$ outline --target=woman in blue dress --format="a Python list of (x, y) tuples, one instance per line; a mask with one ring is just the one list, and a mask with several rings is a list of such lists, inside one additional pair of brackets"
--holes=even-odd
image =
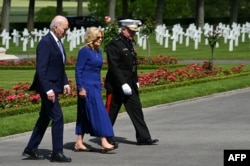
[(77, 116), (75, 132), (77, 136), (77, 138), (74, 149), (76, 152), (83, 151), (87, 151), (91, 150), (85, 146), (83, 142), (84, 134), (89, 134), (92, 136), (101, 137), (101, 152), (107, 152), (115, 149), (116, 148), (107, 141), (106, 137), (110, 137), (114, 136), (113, 128), (103, 102), (102, 97), (101, 73), (101, 69), (103, 62), (102, 53), (99, 47), (101, 44), (103, 36), (103, 31), (96, 27), (90, 27), (86, 32), (84, 37), (85, 41), (85, 45), (79, 50), (76, 64), (75, 73), (77, 88), (78, 92), (77, 101)]

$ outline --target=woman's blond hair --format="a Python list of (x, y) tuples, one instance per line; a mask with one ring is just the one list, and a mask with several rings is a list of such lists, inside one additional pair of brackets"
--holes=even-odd
[(94, 27), (89, 27), (85, 33), (84, 39), (85, 41), (85, 45), (89, 46), (90, 48), (94, 49), (93, 42), (94, 41), (98, 38), (98, 35), (100, 31), (103, 37), (103, 32), (100, 28)]

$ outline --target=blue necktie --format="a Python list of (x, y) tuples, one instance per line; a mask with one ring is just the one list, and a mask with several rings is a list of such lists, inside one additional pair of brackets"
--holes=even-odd
[(64, 53), (63, 48), (63, 47), (60, 40), (58, 40), (58, 45), (60, 50), (62, 54), (63, 62), (65, 61)]

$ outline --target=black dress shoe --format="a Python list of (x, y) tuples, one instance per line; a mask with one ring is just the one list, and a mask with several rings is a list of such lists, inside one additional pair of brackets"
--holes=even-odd
[(51, 158), (51, 160), (49, 161), (54, 162), (71, 162), (71, 158), (70, 157), (66, 157), (62, 152), (58, 153), (52, 153)]
[(137, 144), (140, 145), (153, 145), (157, 143), (158, 142), (160, 141), (157, 139), (145, 139), (147, 140), (138, 141)]
[(33, 159), (40, 160), (45, 159), (44, 156), (40, 155), (39, 154), (37, 150), (38, 149), (33, 149), (25, 148), (23, 152), (23, 156), (25, 156)]

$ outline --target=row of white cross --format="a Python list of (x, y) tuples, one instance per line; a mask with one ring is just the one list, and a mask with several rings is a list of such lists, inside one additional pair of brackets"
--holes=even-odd
[[(10, 34), (5, 30), (3, 30), (0, 36), (2, 39), (2, 45), (5, 46), (6, 51), (8, 49), (9, 49), (10, 40), (12, 39), (12, 42), (16, 45), (14, 46), (19, 46), (20, 41), (22, 41), (22, 49), (25, 53), (30, 46), (30, 48), (34, 48), (35, 43), (39, 42), (43, 36), (47, 34), (49, 31), (49, 29), (45, 28), (42, 30), (33, 29), (35, 30), (30, 32), (25, 28), (22, 32), (22, 36), (17, 30), (12, 30), (14, 31)], [(72, 31), (68, 30), (67, 33), (67, 35), (62, 39), (62, 43), (65, 39), (69, 42), (69, 50), (71, 51), (79, 45), (84, 42), (84, 38), (85, 30), (84, 28), (78, 29), (74, 28)]]
[[(156, 34), (156, 42), (160, 44), (160, 45), (164, 45), (165, 49), (169, 47), (169, 40), (173, 41), (172, 42), (172, 51), (176, 51), (177, 47), (177, 43), (182, 44), (183, 44), (183, 39), (185, 36), (185, 46), (188, 47), (190, 43), (190, 39), (194, 41), (194, 49), (198, 49), (198, 46), (201, 41), (203, 35), (206, 37), (210, 35), (215, 31), (220, 34), (218, 35), (223, 38), (224, 38), (224, 43), (225, 45), (228, 41), (229, 43), (229, 51), (233, 51), (234, 46), (238, 46), (240, 36), (242, 42), (245, 42), (247, 36), (250, 40), (250, 23), (246, 22), (245, 24), (238, 24), (234, 23), (231, 25), (232, 26), (220, 23), (215, 27), (206, 23), (203, 28), (197, 28), (194, 24), (190, 24), (186, 30), (185, 32), (183, 28), (182, 28), (180, 24), (173, 25), (172, 32), (171, 34), (164, 24), (162, 25), (158, 25), (155, 30)], [(208, 40), (209, 39), (205, 38), (205, 45), (208, 45)], [(219, 43), (217, 42), (215, 47), (219, 47)]]
[[(190, 24), (186, 30), (179, 24), (174, 25), (170, 32), (164, 24), (156, 26), (155, 32), (155, 36), (156, 42), (160, 44), (160, 45), (164, 45), (165, 49), (169, 47), (169, 39), (172, 43), (172, 51), (176, 51), (177, 47), (177, 44), (182, 44), (185, 36), (185, 45), (187, 48), (190, 44), (190, 40), (194, 40), (194, 49), (198, 49), (198, 46), (202, 39), (202, 35), (206, 36), (213, 32), (214, 29), (219, 32), (220, 36), (224, 38), (225, 45), (229, 40), (229, 51), (233, 51), (234, 46), (238, 46), (239, 42), (239, 38), (241, 35), (241, 41), (245, 42), (247, 36), (250, 40), (250, 23), (246, 22), (247, 23), (241, 25), (234, 23), (230, 26), (225, 24), (220, 23), (215, 27), (206, 23), (203, 28), (197, 28), (194, 24)], [(11, 34), (4, 29), (0, 35), (2, 39), (2, 44), (6, 50), (9, 49), (10, 39), (16, 45), (14, 46), (19, 46), (20, 41), (22, 41), (22, 49), (24, 52), (28, 50), (29, 47), (33, 48), (35, 43), (40, 41), (42, 37), (48, 33), (50, 29), (44, 28), (43, 30), (39, 30), (35, 29), (36, 30), (30, 32), (26, 29), (23, 30), (21, 35), (18, 30), (14, 30)], [(72, 31), (69, 28), (65, 37), (61, 41), (67, 40), (69, 44), (69, 51), (73, 51), (73, 49), (84, 42), (85, 29), (83, 27), (79, 29), (74, 28)], [(138, 32), (136, 32), (138, 45), (144, 49), (147, 49), (148, 36), (142, 35)], [(209, 40), (205, 39), (205, 45), (208, 45), (208, 41)], [(216, 43), (216, 47), (219, 47), (219, 43)]]

